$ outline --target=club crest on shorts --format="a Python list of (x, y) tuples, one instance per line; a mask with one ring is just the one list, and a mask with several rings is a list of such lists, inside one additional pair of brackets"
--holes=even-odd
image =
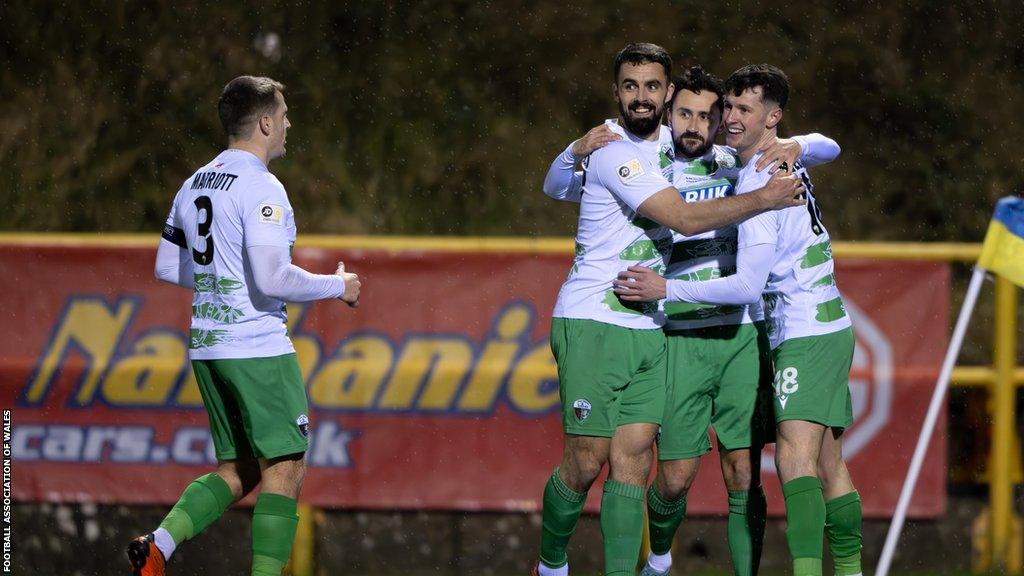
[(296, 424), (299, 430), (304, 437), (308, 437), (309, 431), (309, 420), (307, 415), (303, 414), (296, 419)]
[(574, 414), (578, 422), (582, 423), (587, 419), (593, 406), (585, 399), (577, 399), (573, 404)]

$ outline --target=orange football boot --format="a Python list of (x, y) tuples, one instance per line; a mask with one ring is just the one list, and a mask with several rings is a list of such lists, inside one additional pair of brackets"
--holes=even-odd
[(128, 544), (127, 552), (132, 576), (165, 576), (165, 560), (161, 551), (157, 548), (153, 534), (149, 534), (137, 538)]

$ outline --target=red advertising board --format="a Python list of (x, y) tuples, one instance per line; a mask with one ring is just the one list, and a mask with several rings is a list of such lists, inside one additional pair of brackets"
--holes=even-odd
[[(551, 308), (571, 258), (570, 252), (440, 250), (404, 243), (401, 249), (304, 248), (300, 242), (295, 261), (313, 271), (330, 272), (339, 258), (364, 278), (361, 305), (354, 311), (337, 302), (289, 307), (292, 335), (308, 388), (312, 442), (303, 500), (324, 507), (485, 510), (538, 510), (544, 482), (559, 459), (562, 446), (556, 369), (547, 342)], [(171, 503), (190, 479), (209, 470), (214, 461), (204, 410), (186, 358), (191, 293), (153, 279), (154, 240), (121, 244), (64, 245), (51, 242), (0, 244), (0, 266), (10, 286), (0, 309), (7, 326), (0, 336), (0, 404), (13, 409), (14, 497), (18, 500)], [(893, 511), (948, 333), (949, 269), (944, 263), (839, 261), (837, 276), (855, 323), (858, 346), (851, 378), (857, 423), (845, 435), (848, 461), (868, 516), (887, 516)], [(910, 512), (913, 517), (941, 515), (945, 506), (945, 426), (939, 425)], [(698, 514), (724, 513), (726, 501), (715, 454), (710, 454), (689, 497), (689, 511)], [(773, 513), (783, 512), (778, 482), (767, 465), (763, 478)], [(588, 507), (595, 510), (600, 491), (594, 490)]]

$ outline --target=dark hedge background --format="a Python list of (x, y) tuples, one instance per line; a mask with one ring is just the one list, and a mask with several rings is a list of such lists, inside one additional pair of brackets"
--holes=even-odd
[(807, 3), (667, 2), (579, 3), (427, 0), (415, 2), (267, 3), (257, 10), (198, 2), (8, 2), (0, 4), (0, 117), (0, 182), (5, 211), (0, 230), (158, 231), (178, 184), (224, 145), (214, 103), (226, 80), (243, 73), (267, 74), (286, 83), (292, 122), (288, 156), (272, 164), (295, 204), (301, 231), (344, 234), (569, 235), (575, 230), (575, 208), (550, 201), (539, 190), (549, 162), (569, 141), (616, 111), (610, 96), (612, 56), (628, 41), (651, 41), (665, 46), (681, 66), (698, 62), (723, 77), (742, 64), (766, 61), (789, 72), (794, 87), (784, 132), (826, 132), (844, 147), (840, 161), (816, 171), (816, 188), (828, 227), (838, 239), (980, 240), (995, 198), (1024, 188), (1017, 143), (1024, 92), (1024, 9), (1012, 1), (811, 2)]

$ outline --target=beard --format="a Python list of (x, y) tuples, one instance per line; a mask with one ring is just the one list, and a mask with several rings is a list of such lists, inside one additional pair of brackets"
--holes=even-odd
[[(647, 137), (656, 131), (661, 125), (664, 113), (665, 105), (663, 104), (659, 107), (652, 102), (648, 101), (643, 102), (635, 101), (629, 106), (629, 111), (620, 100), (619, 105), (620, 116), (626, 129), (633, 134), (642, 137)], [(637, 117), (630, 116), (630, 110), (634, 110), (641, 105), (649, 106), (654, 112), (647, 118)]]
[[(694, 132), (686, 132), (674, 140), (674, 147), (677, 155), (688, 158), (696, 158), (704, 155), (713, 145), (713, 140), (706, 139), (701, 135)], [(700, 139), (700, 142), (694, 145), (692, 141)]]

